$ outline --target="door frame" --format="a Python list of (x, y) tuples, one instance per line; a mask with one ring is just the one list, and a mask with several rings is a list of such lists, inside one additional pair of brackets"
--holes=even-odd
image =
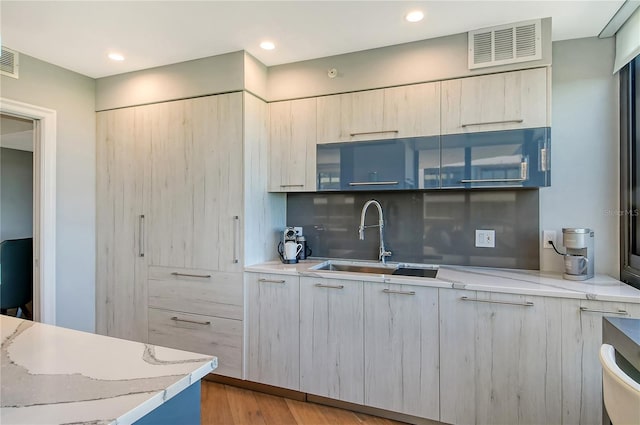
[(6, 114), (24, 118), (34, 120), (34, 253), (34, 281), (33, 316), (35, 321), (55, 325), (56, 321), (56, 154), (57, 114), (55, 110), (0, 97), (0, 112)]

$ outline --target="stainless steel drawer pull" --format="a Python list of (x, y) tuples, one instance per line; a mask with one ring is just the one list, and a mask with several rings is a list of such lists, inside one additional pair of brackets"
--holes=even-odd
[(474, 299), (464, 296), (460, 298), (461, 301), (478, 302), (483, 303), (498, 304), (513, 305), (517, 306), (530, 307), (534, 306), (534, 302), (526, 302), (522, 303), (518, 302), (498, 301), (494, 300), (486, 300)]
[(511, 120), (504, 120), (488, 122), (484, 122), (468, 123), (461, 124), (461, 127), (475, 126), (484, 125), (502, 124), (505, 123), (521, 123), (525, 120), (521, 119), (515, 119)]
[(196, 274), (191, 274), (185, 273), (173, 272), (170, 274), (174, 276), (187, 277), (202, 278), (207, 279), (213, 277), (209, 274), (204, 275)]
[(587, 307), (580, 307), (580, 311), (582, 312), (597, 313), (611, 314), (618, 315), (628, 315), (628, 313), (626, 310), (622, 310), (620, 309), (616, 311), (603, 310), (595, 309), (591, 309)]
[(521, 182), (526, 181), (526, 178), (515, 178), (507, 179), (509, 178), (506, 178), (502, 179), (463, 179), (458, 182), (463, 183), (475, 183), (494, 182)]
[(186, 319), (179, 318), (175, 316), (171, 317), (171, 320), (178, 322), (183, 322), (196, 324), (203, 325), (209, 325), (212, 323), (209, 321), (197, 321)]
[(372, 181), (370, 182), (350, 182), (349, 185), (352, 186), (356, 186), (375, 185), (396, 185), (400, 183), (397, 181)]
[(284, 188), (291, 187), (304, 187), (304, 184), (281, 184), (280, 187)]
[(381, 130), (379, 131), (357, 132), (350, 133), (350, 136), (353, 137), (359, 135), (379, 134), (390, 133), (399, 133), (399, 130)]
[(319, 284), (315, 284), (315, 286), (320, 288), (337, 289), (343, 289), (344, 287), (344, 285), (331, 285), (321, 284), (317, 283)]
[(415, 291), (400, 291), (387, 289), (383, 289), (382, 292), (389, 294), (409, 295), (414, 295), (416, 294)]
[(240, 220), (238, 215), (234, 215), (236, 216), (233, 216), (234, 222), (234, 229), (233, 246), (233, 250), (234, 256), (233, 263), (235, 264), (239, 263), (239, 252), (238, 254), (240, 242), (239, 240), (240, 238)]
[(145, 255), (144, 242), (144, 224), (145, 216), (140, 214), (139, 219), (139, 241), (138, 239), (139, 247), (139, 257), (144, 257)]
[(261, 278), (257, 281), (264, 283), (272, 283), (283, 284), (287, 282), (284, 280), (279, 280), (271, 279)]

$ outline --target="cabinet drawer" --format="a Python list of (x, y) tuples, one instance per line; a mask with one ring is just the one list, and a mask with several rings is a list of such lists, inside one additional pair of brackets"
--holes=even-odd
[(152, 266), (149, 270), (148, 305), (155, 308), (241, 320), (243, 319), (243, 273), (234, 273), (214, 272), (197, 269), (186, 269)]
[(150, 344), (163, 346), (210, 355), (217, 356), (219, 366), (214, 373), (237, 378), (242, 378), (242, 340), (243, 322), (239, 320), (224, 319), (210, 316), (191, 314), (152, 308), (148, 308), (149, 321), (148, 340)]

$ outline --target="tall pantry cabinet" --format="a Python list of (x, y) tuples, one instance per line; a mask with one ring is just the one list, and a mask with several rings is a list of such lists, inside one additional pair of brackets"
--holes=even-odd
[[(96, 311), (98, 332), (107, 335), (216, 355), (219, 359), (218, 373), (242, 378), (243, 268), (246, 260), (252, 263), (271, 259), (275, 244), (276, 230), (284, 224), (284, 197), (267, 194), (267, 137), (268, 109), (264, 102), (245, 92), (229, 93), (106, 111), (97, 113), (97, 270)], [(261, 230), (261, 242), (253, 244), (244, 241), (256, 228)]]

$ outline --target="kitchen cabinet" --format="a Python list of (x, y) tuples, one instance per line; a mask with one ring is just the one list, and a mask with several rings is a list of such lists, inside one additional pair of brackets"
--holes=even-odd
[(317, 97), (317, 143), (347, 142), (438, 135), (440, 131), (440, 82), (434, 82), (383, 89), (370, 90), (336, 95)]
[(442, 81), (441, 112), (441, 134), (451, 134), (544, 127), (550, 127), (550, 67), (524, 70)]
[(563, 424), (602, 424), (602, 369), (599, 359), (599, 350), (602, 343), (602, 318), (606, 316), (640, 318), (640, 304), (609, 302), (586, 300), (568, 300), (563, 300), (562, 311), (562, 384)]
[(269, 178), (269, 190), (273, 192), (285, 192), (316, 191), (316, 98), (289, 101), (275, 102), (269, 104), (270, 121)]
[[(441, 184), (443, 188), (522, 187), (542, 187), (550, 185), (550, 128), (534, 128), (530, 129), (447, 135), (441, 137)], [(429, 170), (432, 174), (436, 170)]]
[(96, 329), (99, 334), (146, 342), (147, 338), (147, 258), (143, 256), (145, 247), (143, 238), (144, 226), (144, 215), (149, 199), (147, 189), (150, 183), (150, 166), (146, 160), (151, 150), (148, 122), (148, 109), (141, 107), (136, 107), (102, 112), (97, 115), (97, 143), (96, 148), (97, 160), (96, 186), (98, 195), (96, 201), (96, 219), (97, 233), (96, 256)]
[(364, 344), (363, 282), (359, 281), (302, 277), (300, 281), (300, 390), (312, 394), (358, 404), (364, 404), (364, 360), (363, 356)]
[(247, 310), (247, 380), (294, 390), (300, 390), (300, 285), (298, 276), (246, 273)]
[(364, 287), (364, 332), (365, 384), (364, 401), (365, 405), (439, 421), (439, 357), (438, 288), (365, 282)]
[(396, 190), (436, 188), (440, 186), (440, 144), (439, 137), (426, 137), (352, 143), (337, 143), (318, 145), (317, 152), (318, 191), (340, 190), (345, 191), (372, 190)]
[(440, 395), (441, 421), (446, 423), (507, 424), (560, 424), (562, 417), (561, 323), (562, 309), (562, 299), (556, 298), (469, 291), (442, 288), (439, 293), (441, 390)]

